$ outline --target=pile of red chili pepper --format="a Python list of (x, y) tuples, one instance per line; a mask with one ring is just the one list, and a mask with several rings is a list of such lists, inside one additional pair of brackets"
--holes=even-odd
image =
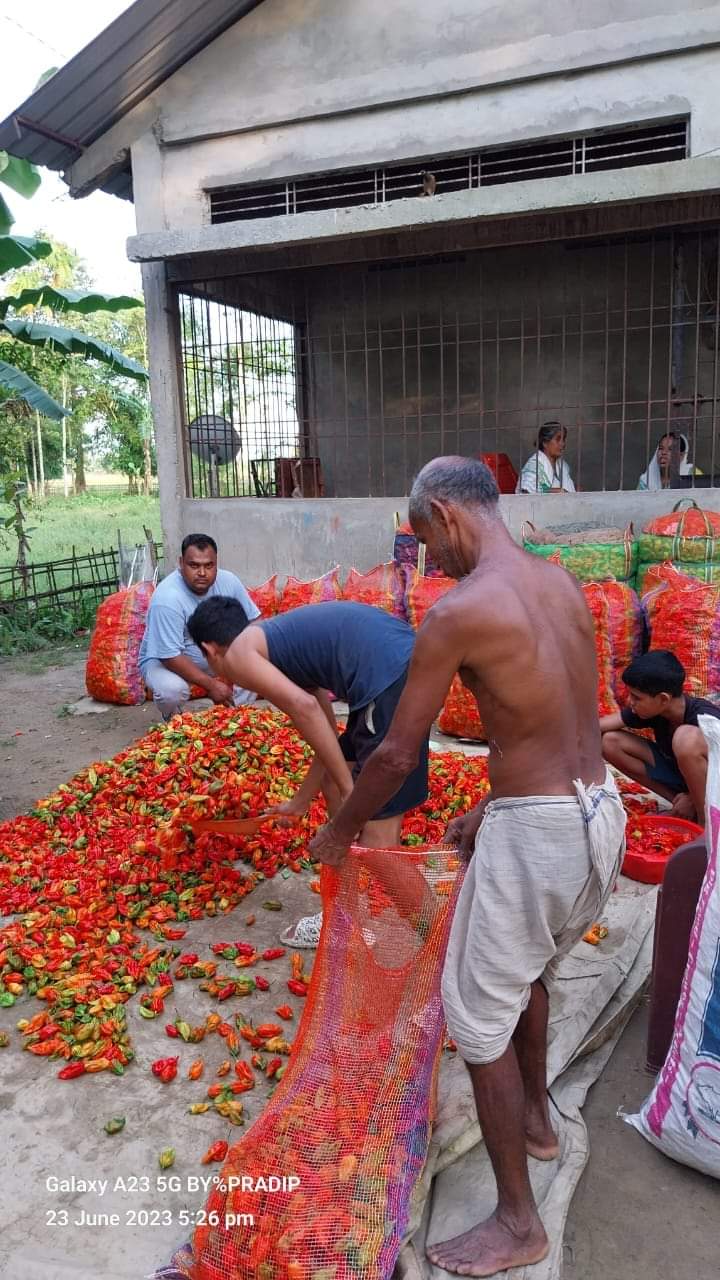
[[(39, 803), (31, 814), (0, 825), (0, 898), (4, 914), (18, 917), (0, 932), (0, 1008), (27, 993), (46, 1003), (46, 1009), (21, 1027), (30, 1051), (65, 1063), (62, 1078), (106, 1069), (121, 1074), (132, 1057), (123, 1005), (144, 986), (139, 1008), (144, 1017), (158, 1017), (176, 977), (197, 977), (218, 1001), (263, 984), (240, 974), (221, 983), (210, 963), (180, 955), (177, 970), (171, 972), (184, 922), (228, 912), (264, 878), (287, 866), (295, 872), (311, 866), (304, 856), (310, 835), (325, 818), (322, 802), (316, 802), (305, 819), (292, 827), (269, 826), (254, 838), (203, 836), (193, 842), (184, 820), (199, 817), (254, 816), (293, 793), (305, 771), (307, 750), (285, 717), (263, 708), (215, 709), (176, 718), (107, 762), (93, 764)], [(450, 818), (477, 802), (487, 787), (485, 761), (453, 753), (432, 757), (429, 800), (406, 820), (403, 837), (408, 845), (438, 842)], [(293, 975), (291, 992), (301, 995), (302, 980)], [(155, 937), (150, 943), (138, 930), (149, 930)]]

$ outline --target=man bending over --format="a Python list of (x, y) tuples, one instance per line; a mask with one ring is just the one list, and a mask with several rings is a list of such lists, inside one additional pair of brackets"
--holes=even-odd
[(527, 1157), (554, 1160), (559, 1148), (550, 1120), (546, 1087), (548, 990), (560, 957), (576, 943), (599, 914), (612, 889), (624, 850), (625, 815), (610, 773), (602, 759), (597, 704), (597, 672), (592, 621), (579, 586), (564, 569), (527, 554), (514, 543), (499, 517), (497, 484), (489, 470), (476, 459), (438, 458), (421, 470), (410, 496), (410, 518), (416, 535), (445, 573), (463, 581), (431, 609), (418, 633), (407, 683), (388, 733), (362, 771), (351, 795), (311, 845), (314, 856), (334, 865), (343, 859), (354, 834), (415, 766), (419, 750), (457, 672), (475, 696), (489, 739), (491, 796), (450, 829), (463, 854), (470, 861), (455, 911), (441, 989), (448, 1028), (470, 1070), (481, 1129), (497, 1180), (498, 1204), (494, 1214), (457, 1238), (427, 1246), (432, 1263), (457, 1274), (483, 1277), (541, 1261), (549, 1248), (530, 1185)]
[[(708, 752), (706, 741), (698, 725), (698, 715), (710, 715), (720, 719), (720, 707), (706, 699), (684, 695), (685, 669), (672, 652), (664, 650), (653, 650), (633, 660), (621, 676), (629, 693), (629, 706), (620, 712), (601, 719), (603, 758), (629, 777), (671, 802), (674, 816), (695, 821), (704, 826)], [(652, 730), (654, 738), (652, 742), (628, 731), (642, 728)]]
[[(219, 677), (250, 689), (286, 713), (315, 754), (304, 781), (293, 798), (277, 809), (286, 815), (302, 815), (321, 790), (332, 814), (351, 792), (355, 775), (383, 740), (404, 687), (415, 638), (414, 630), (406, 623), (372, 607), (352, 602), (330, 602), (302, 607), (253, 625), (239, 602), (218, 597), (200, 605), (188, 621), (189, 632)], [(428, 732), (419, 745), (414, 767), (362, 822), (359, 843), (372, 848), (398, 846), (403, 816), (407, 810), (423, 803), (428, 793)], [(302, 919), (285, 939), (291, 945), (313, 947), (319, 942), (322, 913)], [(339, 739), (328, 689), (349, 704), (348, 726)]]
[(260, 615), (241, 581), (233, 573), (217, 568), (217, 544), (209, 535), (191, 534), (183, 539), (177, 568), (160, 582), (150, 601), (146, 630), (140, 647), (139, 662), (143, 679), (153, 693), (155, 703), (166, 721), (183, 709), (190, 696), (190, 685), (198, 685), (215, 704), (238, 705), (254, 701), (254, 695), (240, 687), (235, 687), (211, 673), (206, 659), (190, 638), (186, 624), (200, 600), (219, 595), (232, 596), (239, 601), (252, 620)]

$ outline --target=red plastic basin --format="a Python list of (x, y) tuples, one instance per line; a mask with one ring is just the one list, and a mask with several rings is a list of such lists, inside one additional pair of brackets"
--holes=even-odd
[[(634, 880), (649, 884), (662, 883), (668, 859), (681, 845), (688, 843), (702, 834), (703, 829), (695, 823), (662, 814), (647, 814), (628, 820), (626, 835), (628, 846), (621, 873)], [(669, 847), (661, 850), (653, 846), (660, 836)]]

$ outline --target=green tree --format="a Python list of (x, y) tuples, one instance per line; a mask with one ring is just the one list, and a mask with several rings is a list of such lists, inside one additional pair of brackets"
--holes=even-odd
[[(100, 362), (117, 375), (146, 383), (147, 371), (139, 362), (83, 327), (71, 328), (58, 323), (58, 318), (70, 312), (84, 318), (99, 312), (116, 313), (142, 307), (141, 299), (111, 296), (89, 290), (65, 287), (58, 282), (67, 277), (69, 264), (56, 253), (53, 263), (42, 263), (53, 255), (53, 244), (38, 237), (20, 237), (9, 234), (14, 219), (4, 198), (0, 194), (0, 280), (5, 288), (3, 277), (13, 272), (13, 286), (18, 286), (18, 269), (32, 267), (34, 274), (29, 283), (20, 282), (19, 292), (7, 293), (0, 301), (0, 418), (14, 420), (26, 417), (28, 407), (35, 416), (36, 447), (42, 451), (41, 419), (61, 421), (70, 414), (62, 372), (60, 379), (60, 398), (28, 372), (17, 353), (20, 344), (67, 357), (80, 357)], [(0, 151), (0, 181), (26, 198), (35, 193), (40, 180), (36, 169), (26, 162)], [(76, 476), (82, 488), (84, 467), (82, 431), (76, 434)], [(8, 472), (10, 459), (4, 458), (4, 470)]]

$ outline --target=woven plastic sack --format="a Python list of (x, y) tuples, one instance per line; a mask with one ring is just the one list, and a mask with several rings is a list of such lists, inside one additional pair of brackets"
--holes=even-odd
[(339, 579), (341, 569), (337, 566), (318, 579), (304, 582), (292, 576), (288, 576), (280, 597), (277, 609), (278, 614), (306, 605), (318, 603), (342, 598), (342, 592)]
[(632, 660), (642, 652), (645, 633), (644, 615), (639, 597), (628, 584), (612, 581), (583, 584), (582, 589), (593, 613), (592, 599), (600, 595), (607, 603), (607, 622), (611, 659), (613, 693), (618, 703), (623, 706), (627, 699), (627, 692), (622, 680), (622, 673)]
[(274, 616), (278, 611), (277, 573), (263, 584), (257, 587), (247, 589), (249, 595), (264, 618)]
[[(671, 513), (652, 520), (645, 526), (640, 538), (640, 560), (645, 563), (669, 560), (694, 563), (711, 562), (720, 562), (720, 514), (701, 509), (693, 499), (682, 499), (676, 504)], [(691, 504), (683, 509), (686, 503)]]
[(373, 606), (402, 619), (406, 620), (405, 601), (405, 579), (401, 568), (394, 562), (388, 562), (377, 566), (363, 575), (352, 567), (343, 588), (343, 599)]
[(420, 627), (428, 611), (440, 598), (457, 585), (456, 580), (448, 577), (422, 577), (415, 571), (411, 569), (406, 569), (405, 574), (406, 583), (405, 590), (405, 609), (408, 622), (416, 629)]
[[(463, 872), (456, 854), (447, 850), (369, 850), (354, 848), (339, 871), (323, 867), (321, 882), (324, 923), (309, 992), (287, 1070), (271, 1100), (243, 1139), (230, 1150), (207, 1202), (208, 1225), (197, 1227), (192, 1239), (157, 1276), (203, 1280), (254, 1280), (264, 1276), (287, 1280), (390, 1280), (409, 1218), (410, 1195), (426, 1161), (444, 1022), (440, 992), (440, 979), (455, 898)], [(233, 1222), (241, 1215), (253, 1215), (253, 1226)]]
[(86, 688), (89, 695), (98, 701), (122, 705), (138, 705), (146, 700), (146, 691), (139, 667), (139, 649), (144, 634), (149, 603), (154, 589), (151, 582), (143, 581), (130, 588), (114, 593), (102, 602), (97, 611), (95, 626), (90, 643), (86, 667)]
[(638, 566), (637, 579), (637, 590), (641, 597), (658, 585), (658, 574), (666, 565), (671, 567), (678, 573), (712, 585), (720, 585), (720, 562), (700, 561), (665, 561), (660, 563), (652, 562), (646, 562), (641, 560)]
[(720, 1179), (720, 883), (718, 879), (718, 858), (720, 838), (720, 722), (710, 717), (700, 717), (699, 722), (710, 748), (706, 800), (708, 863), (696, 910), (671, 1046), (653, 1091), (638, 1114), (625, 1119), (666, 1156)]
[[(409, 522), (398, 526), (395, 536), (393, 551), (393, 559), (399, 566), (417, 570), (420, 553), (420, 546)], [(443, 577), (443, 572), (427, 555), (424, 560), (424, 577)]]
[(649, 619), (651, 634), (650, 649), (669, 650), (674, 653), (686, 670), (686, 691), (695, 697), (720, 692), (720, 587), (714, 587), (677, 575), (682, 580), (678, 583), (671, 580), (644, 598), (643, 605)]
[(441, 732), (447, 735), (475, 741), (487, 741), (487, 737), (478, 708), (476, 699), (461, 681), (460, 676), (455, 675), (438, 720), (438, 727)]
[(630, 523), (625, 530), (613, 528), (564, 533), (560, 530), (537, 530), (531, 522), (525, 521), (521, 533), (524, 550), (547, 559), (559, 556), (559, 563), (582, 582), (593, 582), (609, 578), (632, 584), (636, 575), (638, 560), (638, 544), (633, 535), (633, 527)]

